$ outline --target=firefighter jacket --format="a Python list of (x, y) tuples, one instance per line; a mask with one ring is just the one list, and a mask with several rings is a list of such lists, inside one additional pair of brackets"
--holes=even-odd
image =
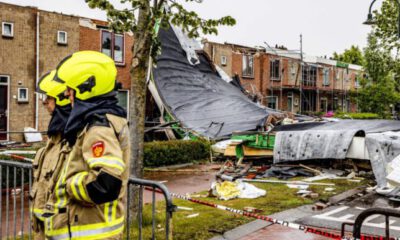
[(84, 240), (95, 239), (120, 239), (123, 232), (127, 185), (129, 174), (130, 143), (127, 119), (109, 114), (95, 117), (79, 134), (74, 145), (57, 184), (53, 201), (51, 204), (59, 213), (45, 219), (45, 231), (47, 239), (80, 239)]
[(39, 221), (44, 221), (44, 212), (46, 212), (45, 207), (46, 203), (51, 195), (64, 163), (65, 162), (70, 150), (66, 141), (62, 139), (61, 134), (53, 134), (48, 140), (45, 147), (38, 150), (33, 163), (33, 183), (30, 195), (32, 202), (33, 222), (33, 230), (38, 233), (39, 229)]

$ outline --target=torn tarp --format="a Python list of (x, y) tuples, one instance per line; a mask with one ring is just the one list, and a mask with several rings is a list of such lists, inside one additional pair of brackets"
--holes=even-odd
[[(223, 80), (215, 70), (211, 62), (205, 54), (198, 52), (199, 64), (194, 64), (193, 56), (188, 57), (186, 52), (182, 47), (180, 42), (185, 41), (184, 38), (178, 38), (173, 29), (169, 28), (168, 30), (160, 29), (159, 36), (162, 48), (161, 53), (157, 59), (157, 66), (153, 68), (154, 80), (158, 92), (164, 104), (176, 120), (180, 121), (181, 125), (203, 136), (211, 138), (216, 138), (228, 136), (237, 131), (242, 131), (257, 130), (260, 126), (264, 126), (268, 114), (267, 110), (250, 101), (239, 89)], [(191, 44), (182, 44), (188, 46)], [(193, 61), (189, 62), (188, 58)]]

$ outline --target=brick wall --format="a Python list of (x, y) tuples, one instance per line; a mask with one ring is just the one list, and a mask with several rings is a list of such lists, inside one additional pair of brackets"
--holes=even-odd
[[(107, 26), (106, 22), (95, 20), (89, 20), (85, 22), (91, 22), (92, 28), (86, 24), (85, 27), (81, 25), (82, 18), (51, 12), (43, 11), (36, 8), (19, 6), (5, 3), (0, 3), (0, 22), (9, 22), (14, 24), (14, 38), (4, 38), (0, 35), (0, 75), (10, 76), (10, 83), (9, 110), (8, 114), (10, 131), (23, 131), (23, 127), (35, 127), (35, 105), (36, 97), (35, 93), (36, 85), (36, 46), (37, 16), (39, 16), (39, 76), (54, 69), (63, 58), (79, 50), (90, 50), (101, 51), (101, 32), (96, 26)], [(132, 55), (131, 51), (133, 44), (133, 36), (129, 34), (124, 34), (125, 46), (125, 61), (123, 65), (117, 65), (118, 75), (117, 79), (122, 82), (125, 89), (129, 89), (130, 85), (130, 70)], [(39, 101), (39, 130), (43, 131), (47, 130), (48, 123), (51, 117)], [(28, 88), (28, 102), (20, 104), (17, 100), (18, 88)], [(58, 30), (67, 32), (67, 45), (61, 45), (57, 43)], [(23, 134), (14, 135), (10, 135), (10, 140), (23, 141)]]
[[(0, 3), (0, 22), (10, 22), (14, 24), (14, 37), (9, 39), (0, 36), (0, 75), (6, 75), (10, 77), (10, 90), (8, 115), (9, 119), (9, 131), (22, 131), (24, 127), (34, 127), (34, 106), (35, 72), (36, 74), (35, 65), (35, 25), (36, 19), (35, 15), (36, 9), (32, 8), (24, 8), (8, 4)], [(28, 103), (17, 103), (17, 92), (19, 87), (23, 87), (28, 88)], [(18, 135), (12, 134), (10, 140), (22, 141), (22, 135)]]
[[(40, 76), (56, 68), (59, 62), (67, 56), (79, 50), (79, 18), (73, 16), (63, 15), (56, 13), (40, 11), (40, 58), (39, 62), (40, 70)], [(48, 126), (48, 123), (51, 117), (40, 101), (39, 106), (39, 130), (46, 131)], [(65, 31), (67, 34), (67, 45), (62, 45), (58, 44), (57, 39), (58, 31)]]
[[(224, 70), (228, 75), (232, 77), (235, 74), (232, 70), (232, 50), (231, 46), (222, 44), (216, 44), (218, 45), (211, 44), (208, 42), (204, 42), (204, 50), (210, 57), (213, 62)], [(226, 64), (223, 66), (221, 60), (223, 56), (226, 57)]]
[[(79, 31), (80, 35), (80, 45), (79, 50), (86, 50), (101, 51), (101, 32), (103, 31), (95, 26), (99, 26), (106, 27), (108, 23), (101, 21), (84, 19), (92, 25), (85, 25), (87, 26), (81, 24)], [(125, 61), (123, 65), (119, 64), (116, 65), (118, 71), (117, 80), (123, 84), (123, 89), (129, 89), (131, 81), (130, 78), (130, 68), (132, 61), (132, 49), (134, 42), (132, 34), (125, 33), (124, 35), (125, 47), (124, 51), (125, 57)]]

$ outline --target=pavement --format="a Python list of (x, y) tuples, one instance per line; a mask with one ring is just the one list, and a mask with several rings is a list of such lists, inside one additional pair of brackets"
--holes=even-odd
[[(355, 218), (364, 210), (373, 207), (389, 207), (393, 209), (400, 209), (398, 206), (389, 203), (387, 199), (374, 193), (370, 193), (344, 204), (329, 207), (321, 211), (316, 211), (312, 210), (312, 205), (307, 205), (277, 213), (270, 216), (272, 218), (311, 227), (326, 232), (340, 235), (341, 225), (342, 222), (354, 222)], [(332, 239), (326, 237), (294, 229), (260, 220), (256, 220), (210, 239), (213, 240), (236, 240), (273, 239), (319, 240)], [(366, 220), (363, 225), (362, 232), (364, 234), (378, 236), (384, 236), (385, 224), (385, 219), (383, 216), (373, 215)], [(400, 236), (400, 218), (390, 218), (390, 236)], [(349, 227), (345, 230), (351, 232), (353, 228)]]

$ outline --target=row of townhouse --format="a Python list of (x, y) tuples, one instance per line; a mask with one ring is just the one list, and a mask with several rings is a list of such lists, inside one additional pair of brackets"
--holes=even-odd
[[(131, 51), (133, 44), (133, 36), (127, 33), (123, 34), (115, 34), (107, 29), (107, 22), (40, 10), (39, 8), (19, 6), (0, 2), (0, 115), (0, 141), (22, 141), (23, 135), (14, 133), (22, 131), (26, 127), (32, 127), (41, 131), (46, 131), (50, 116), (41, 104), (41, 100), (35, 92), (37, 80), (45, 73), (56, 68), (57, 64), (66, 56), (80, 50), (91, 50), (103, 52), (115, 60), (118, 71), (118, 81), (123, 83), (118, 95), (121, 105), (128, 109), (130, 79)], [(12, 132), (10, 134), (4, 132)]]
[(224, 44), (203, 40), (204, 49), (210, 56), (213, 61), (232, 77), (238, 75), (242, 84), (246, 90), (253, 94), (258, 96), (262, 103), (270, 108), (287, 111), (294, 113), (321, 112), (335, 111), (352, 112), (357, 111), (357, 103), (349, 97), (352, 92), (356, 94), (360, 86), (359, 81), (362, 74), (362, 66), (344, 63), (324, 58), (302, 55), (297, 51), (291, 51), (281, 47), (269, 48), (256, 47), (256, 48), (227, 43)]

